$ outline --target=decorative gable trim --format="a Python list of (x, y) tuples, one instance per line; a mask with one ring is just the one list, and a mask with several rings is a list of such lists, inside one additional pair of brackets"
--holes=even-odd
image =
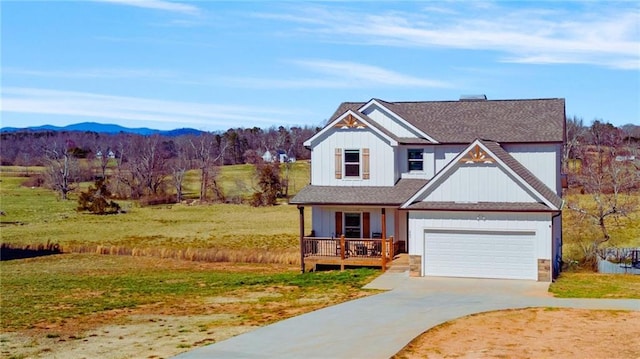
[(351, 114), (348, 114), (344, 119), (335, 125), (333, 126), (342, 129), (363, 129), (367, 127), (363, 122), (359, 122), (357, 118)]
[[(413, 203), (419, 201), (424, 198), (427, 193), (432, 189), (440, 185), (440, 180), (458, 167), (460, 163), (484, 163), (484, 159), (480, 160), (475, 159), (482, 157), (489, 158), (496, 164), (512, 176), (518, 183), (537, 197), (548, 207), (553, 210), (560, 210), (560, 206), (555, 205), (552, 200), (536, 189), (527, 180), (517, 173), (497, 155), (482, 142), (482, 140), (476, 139), (463, 151), (439, 172), (421, 189), (417, 192), (408, 200), (399, 207), (405, 209), (409, 208)], [(505, 152), (508, 157), (509, 155)]]
[(372, 99), (357, 110), (360, 112), (363, 112), (372, 107), (376, 106), (383, 109), (387, 112), (396, 120), (425, 138), (431, 142), (435, 144), (439, 143), (439, 142), (403, 118), (391, 110), (376, 99)]
[(478, 163), (486, 163), (484, 164), (494, 163), (494, 159), (479, 147), (481, 146), (477, 145), (472, 150), (468, 151), (466, 155), (459, 162), (467, 164)]
[(391, 146), (397, 146), (398, 144), (397, 140), (393, 138), (383, 131), (378, 128), (379, 125), (375, 126), (370, 118), (365, 119), (366, 116), (358, 113), (352, 110), (345, 111), (345, 113), (338, 117), (309, 139), (304, 142), (304, 146), (311, 147), (316, 141), (319, 138), (329, 131), (333, 130), (354, 129), (363, 130), (368, 129), (376, 133), (387, 140)]

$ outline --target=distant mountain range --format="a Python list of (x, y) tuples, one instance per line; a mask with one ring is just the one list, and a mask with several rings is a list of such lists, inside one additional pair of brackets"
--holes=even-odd
[(31, 132), (52, 131), (61, 131), (91, 132), (111, 134), (124, 133), (129, 133), (143, 135), (150, 135), (157, 134), (165, 136), (173, 137), (192, 134), (197, 135), (204, 131), (188, 128), (184, 128), (165, 131), (146, 128), (129, 128), (113, 124), (104, 124), (92, 122), (83, 122), (62, 127), (50, 125), (47, 125), (21, 128), (11, 127), (4, 127), (0, 128), (0, 133), (27, 131)]

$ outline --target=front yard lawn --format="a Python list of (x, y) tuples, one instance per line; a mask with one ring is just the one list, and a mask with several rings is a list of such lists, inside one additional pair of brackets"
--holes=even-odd
[(606, 298), (610, 299), (623, 298), (640, 299), (640, 276), (628, 274), (605, 274), (582, 272), (565, 272), (560, 275), (556, 282), (552, 283), (549, 289), (556, 297), (565, 298)]

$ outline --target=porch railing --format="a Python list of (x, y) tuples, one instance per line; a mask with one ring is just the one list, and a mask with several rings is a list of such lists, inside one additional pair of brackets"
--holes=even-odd
[(341, 266), (357, 263), (361, 265), (379, 265), (386, 270), (386, 264), (393, 259), (395, 249), (392, 237), (386, 239), (374, 238), (351, 239), (353, 238), (338, 237), (303, 237), (303, 258), (309, 258), (313, 257), (315, 264), (334, 264), (338, 258)]

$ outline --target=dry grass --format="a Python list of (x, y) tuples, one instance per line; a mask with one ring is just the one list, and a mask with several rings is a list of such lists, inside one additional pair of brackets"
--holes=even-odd
[[(275, 207), (255, 208), (245, 205), (218, 204), (196, 205), (183, 204), (142, 207), (133, 202), (119, 201), (127, 214), (100, 216), (76, 212), (75, 200), (60, 201), (54, 192), (41, 188), (28, 188), (21, 185), (25, 178), (6, 176), (5, 172), (13, 174), (9, 169), (1, 173), (0, 192), (2, 199), (2, 210), (7, 213), (2, 218), (2, 242), (18, 247), (35, 246), (45, 243), (58, 243), (65, 252), (116, 254), (184, 259), (198, 261), (235, 261), (255, 263), (270, 262), (288, 264), (299, 264), (298, 245), (299, 218), (297, 208), (283, 203)], [(250, 165), (224, 167), (229, 173), (249, 179)], [(309, 163), (299, 162), (294, 173), (298, 177)], [(221, 175), (223, 185), (231, 185), (229, 179)], [(310, 223), (310, 211), (306, 211), (307, 223)]]

